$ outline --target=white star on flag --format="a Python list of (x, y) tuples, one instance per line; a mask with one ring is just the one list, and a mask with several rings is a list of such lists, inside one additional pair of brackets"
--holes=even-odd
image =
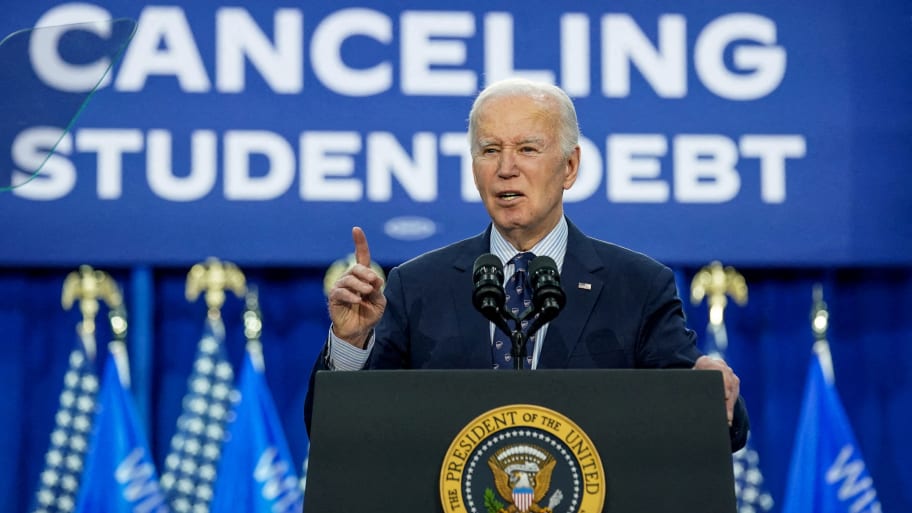
[(225, 427), (238, 396), (233, 384), (234, 376), (224, 348), (224, 326), (220, 320), (207, 319), (205, 332), (199, 343), (197, 355), (188, 382), (188, 391), (183, 400), (183, 410), (177, 422), (177, 431), (172, 438), (170, 451), (165, 461), (165, 469), (161, 483), (173, 511), (180, 513), (208, 513), (218, 464), (225, 435)]
[(83, 472), (83, 467), (96, 409), (96, 401), (99, 385), (94, 363), (95, 341), (93, 335), (81, 334), (69, 357), (68, 369), (64, 377), (64, 386), (60, 396), (58, 411), (55, 417), (55, 426), (50, 437), (50, 445), (45, 458), (45, 467), (41, 473), (33, 513), (69, 513), (73, 511)]

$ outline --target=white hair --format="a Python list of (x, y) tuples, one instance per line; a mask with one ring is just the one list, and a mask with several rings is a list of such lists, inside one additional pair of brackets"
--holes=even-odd
[(574, 104), (568, 95), (560, 88), (554, 85), (517, 78), (511, 78), (495, 82), (487, 86), (476, 98), (471, 109), (469, 116), (468, 136), (471, 149), (473, 154), (478, 150), (476, 136), (478, 120), (481, 109), (488, 100), (495, 98), (522, 96), (533, 98), (553, 101), (558, 107), (558, 133), (563, 154), (568, 156), (578, 144), (580, 136), (580, 132)]

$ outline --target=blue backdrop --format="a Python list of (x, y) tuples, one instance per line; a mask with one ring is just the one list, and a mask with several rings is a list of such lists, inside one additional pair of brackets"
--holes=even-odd
[[(329, 328), (321, 282), (329, 263), (351, 251), (350, 226), (365, 226), (374, 258), (386, 268), (436, 246), (480, 232), (487, 221), (467, 175), (464, 134), (468, 109), (478, 87), (510, 70), (553, 81), (573, 93), (585, 139), (581, 179), (568, 196), (567, 212), (586, 232), (656, 256), (689, 278), (711, 258), (735, 265), (748, 277), (750, 302), (727, 310), (730, 362), (739, 374), (754, 426), (752, 440), (774, 499), (782, 498), (813, 336), (808, 320), (813, 282), (822, 281), (832, 317), (830, 336), (838, 389), (886, 512), (912, 511), (906, 427), (912, 424), (912, 334), (905, 316), (912, 306), (912, 203), (909, 199), (912, 120), (908, 90), (912, 90), (911, 6), (904, 2), (682, 2), (646, 6), (626, 0), (602, 7), (586, 2), (535, 2), (496, 7), (478, 1), (359, 4), (266, 2), (243, 7), (206, 1), (181, 6), (109, 0), (92, 4), (27, 2), (4, 6), (0, 33), (45, 24), (125, 17), (139, 21), (130, 46), (37, 179), (17, 190), (0, 193), (0, 347), (1, 414), (0, 445), (11, 463), (0, 470), (0, 499), (9, 511), (27, 511), (37, 483), (79, 314), (60, 309), (60, 286), (72, 267), (86, 262), (111, 272), (126, 289), (135, 394), (159, 470), (172, 435), (205, 314), (203, 304), (184, 300), (184, 282), (189, 265), (212, 255), (239, 263), (260, 290), (267, 378), (296, 463), (305, 460), (307, 442), (301, 415), (309, 370)], [(0, 179), (16, 180), (66, 124), (41, 120), (31, 103), (12, 101), (3, 106)], [(55, 55), (19, 55), (17, 80), (0, 82), (0, 94), (20, 99), (23, 79), (56, 92), (99, 55), (59, 50), (76, 68), (42, 69)], [(238, 373), (243, 354), (242, 301), (230, 299), (224, 308), (229, 354)], [(703, 337), (706, 308), (687, 305), (689, 324)]]
[[(608, 8), (585, 2), (525, 2), (522, 6), (492, 8), (488, 2), (464, 1), (459, 8), (429, 0), (404, 7), (394, 2), (368, 6), (347, 1), (299, 5), (272, 1), (241, 8), (208, 1), (181, 6), (109, 1), (97, 4), (22, 3), (9, 6), (0, 30), (121, 16), (137, 20), (136, 35), (80, 119), (30, 186), (0, 197), (0, 219), (17, 229), (1, 233), (0, 262), (11, 264), (141, 263), (187, 265), (211, 255), (254, 265), (321, 265), (350, 250), (344, 226), (363, 224), (379, 261), (395, 262), (479, 231), (486, 218), (471, 184), (464, 134), (472, 97), (487, 81), (513, 74), (556, 82), (575, 96), (584, 138), (581, 177), (567, 196), (569, 213), (588, 232), (644, 251), (664, 261), (696, 265), (715, 257), (734, 264), (771, 265), (909, 264), (912, 228), (910, 215), (908, 162), (912, 159), (912, 117), (908, 95), (912, 80), (907, 3), (878, 1), (861, 9), (849, 2), (690, 2), (645, 6), (638, 2), (613, 2)], [(0, 95), (15, 98), (38, 89), (84, 97), (96, 82), (84, 79), (88, 69), (111, 60), (90, 41), (111, 41), (120, 31), (84, 34), (85, 30), (52, 30), (51, 43), (25, 45)], [(30, 95), (4, 115), (19, 122), (1, 143), (5, 182), (16, 180), (58, 136)]]

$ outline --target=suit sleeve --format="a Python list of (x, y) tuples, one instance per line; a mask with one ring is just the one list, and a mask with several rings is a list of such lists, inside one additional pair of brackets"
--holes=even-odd
[[(673, 273), (664, 265), (653, 281), (648, 299), (644, 305), (637, 350), (637, 366), (660, 368), (692, 368), (696, 361), (703, 354), (697, 349), (695, 333), (686, 326), (682, 303), (677, 292)], [(739, 397), (734, 407), (732, 424), (729, 429), (729, 434), (732, 453), (745, 446), (750, 426), (749, 418), (743, 397)]]
[(317, 372), (322, 371), (329, 370), (327, 363), (328, 339), (322, 351), (318, 356), (310, 374), (308, 387), (305, 398), (304, 409), (304, 416), (305, 426), (309, 436), (311, 433), (311, 426), (315, 380)]
[(649, 284), (649, 291), (643, 306), (640, 318), (639, 334), (636, 349), (636, 366), (646, 368), (692, 368), (696, 361), (703, 354), (697, 349), (695, 333), (686, 326), (682, 303), (678, 295), (672, 271), (663, 265)]
[(733, 453), (739, 450), (745, 446), (747, 441), (750, 428), (750, 422), (743, 396), (739, 396), (734, 408), (732, 425), (729, 429), (729, 433), (731, 444), (731, 450)]
[(390, 271), (384, 291), (387, 301), (387, 305), (383, 315), (375, 330), (375, 339), (374, 346), (367, 364), (366, 369), (399, 369), (408, 368), (409, 354), (409, 321), (406, 312), (407, 303), (401, 270), (397, 267)]
[[(397, 369), (406, 367), (407, 358), (408, 324), (404, 312), (404, 296), (399, 269), (395, 267), (389, 274), (384, 292), (387, 299), (387, 306), (381, 319), (374, 331), (374, 341), (370, 356), (364, 368), (369, 369)], [(304, 412), (305, 426), (310, 434), (313, 409), (313, 398), (317, 372), (331, 370), (329, 363), (329, 342), (328, 338), (311, 371), (309, 384), (305, 399)]]

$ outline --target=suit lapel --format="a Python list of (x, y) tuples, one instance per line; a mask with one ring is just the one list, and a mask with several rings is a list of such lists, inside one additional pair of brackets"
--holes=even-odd
[(467, 241), (462, 250), (455, 258), (453, 264), (455, 271), (453, 280), (448, 286), (454, 300), (454, 317), (457, 323), (456, 329), (459, 333), (459, 340), (463, 341), (464, 346), (460, 352), (465, 357), (464, 368), (491, 368), (491, 355), (490, 342), (491, 338), (489, 321), (482, 316), (472, 305), (472, 293), (473, 289), (472, 274), (474, 263), (478, 256), (489, 252), (490, 244), (490, 224), (488, 229), (483, 233)]
[(561, 273), (561, 283), (567, 298), (565, 307), (556, 319), (549, 324), (539, 363), (539, 368), (566, 368), (567, 361), (574, 348), (579, 342), (584, 329), (592, 313), (597, 299), (601, 293), (604, 283), (595, 273), (603, 266), (589, 239), (571, 223), (567, 222), (569, 226), (567, 249)]
[[(539, 361), (539, 368), (566, 368), (568, 358), (579, 341), (592, 313), (597, 299), (601, 293), (604, 283), (596, 274), (604, 265), (596, 253), (590, 240), (568, 220), (568, 243), (561, 274), (561, 283), (567, 297), (566, 306), (555, 320), (550, 323)], [(485, 232), (467, 241), (453, 262), (453, 280), (447, 286), (454, 301), (454, 317), (460, 340), (465, 342), (461, 352), (465, 356), (464, 368), (488, 368), (491, 364), (490, 339), (490, 323), (471, 305), (472, 283), (472, 270), (476, 257), (490, 250), (490, 225)]]

